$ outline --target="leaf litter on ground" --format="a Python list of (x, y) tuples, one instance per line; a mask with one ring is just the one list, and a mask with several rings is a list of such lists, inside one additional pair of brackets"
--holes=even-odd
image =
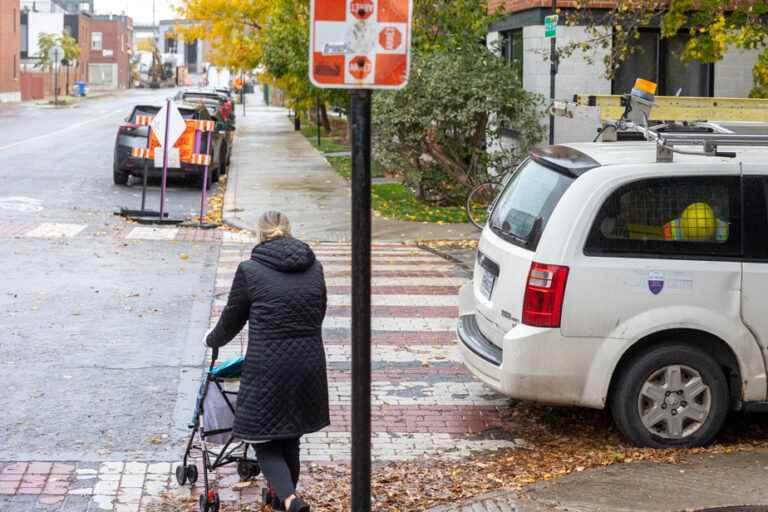
[[(638, 448), (625, 441), (614, 428), (607, 412), (565, 407), (553, 407), (524, 402), (511, 401), (509, 406), (498, 406), (498, 425), (483, 437), (510, 439), (517, 447), (478, 454), (464, 460), (454, 460), (438, 457), (383, 463), (374, 461), (372, 480), (372, 510), (379, 512), (416, 512), (469, 499), (475, 496), (504, 489), (523, 493), (528, 485), (573, 473), (611, 465), (643, 462), (670, 464), (685, 464), (689, 455), (743, 452), (768, 447), (768, 422), (761, 415), (736, 415), (730, 419), (723, 432), (711, 447), (691, 449), (660, 449)], [(303, 468), (299, 493), (318, 512), (350, 511), (350, 468), (348, 464), (314, 463)], [(260, 510), (257, 503), (250, 505), (229, 505), (221, 507), (224, 512)], [(483, 434), (467, 434), (469, 439)]]

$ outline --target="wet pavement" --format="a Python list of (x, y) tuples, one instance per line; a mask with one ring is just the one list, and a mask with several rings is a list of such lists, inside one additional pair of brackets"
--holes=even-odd
[[(249, 96), (247, 115), (238, 119), (238, 143), (233, 150), (230, 182), (234, 185), (228, 190), (224, 215), (224, 221), (241, 228), (255, 231), (259, 215), (265, 210), (274, 209), (284, 211), (292, 221), (295, 235), (308, 241), (351, 241), (351, 200), (350, 183), (338, 175), (319, 152), (315, 150), (301, 133), (295, 132), (286, 108), (268, 107), (260, 103), (261, 94)], [(470, 224), (440, 224), (398, 221), (374, 216), (372, 237), (376, 241), (393, 241), (406, 242), (433, 240), (479, 238), (479, 232)]]
[[(77, 108), (50, 108), (34, 104), (0, 105), (0, 162), (0, 263), (4, 268), (0, 299), (0, 386), (4, 391), (0, 396), (0, 460), (105, 460), (128, 457), (164, 460), (183, 432), (190, 404), (178, 407), (185, 415), (175, 413), (178, 400), (192, 400), (184, 391), (191, 381), (198, 381), (203, 353), (200, 338), (208, 319), (219, 242), (212, 239), (194, 242), (194, 236), (157, 237), (151, 228), (138, 229), (112, 214), (117, 206), (138, 207), (140, 187), (118, 187), (112, 183), (113, 146), (117, 126), (137, 103), (158, 103), (175, 91), (127, 91), (111, 96), (82, 101)], [(184, 182), (174, 182), (169, 189), (169, 211), (180, 216), (192, 215), (199, 206), (200, 190)], [(148, 204), (158, 206), (158, 189), (155, 183), (150, 192)]]

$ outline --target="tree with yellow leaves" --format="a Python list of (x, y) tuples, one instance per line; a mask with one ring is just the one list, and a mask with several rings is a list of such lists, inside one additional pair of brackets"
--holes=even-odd
[(210, 61), (213, 65), (239, 71), (249, 71), (258, 67), (262, 59), (261, 35), (263, 26), (272, 8), (273, 0), (182, 0), (177, 12), (184, 18), (195, 23), (188, 26), (178, 26), (177, 31), (187, 40), (206, 39), (211, 45)]

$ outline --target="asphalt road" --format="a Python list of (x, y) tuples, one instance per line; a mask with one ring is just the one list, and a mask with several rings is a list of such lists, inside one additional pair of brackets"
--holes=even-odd
[[(174, 91), (129, 91), (116, 96), (86, 100), (77, 108), (53, 109), (41, 106), (0, 106), (0, 264), (3, 268), (0, 292), (0, 460), (88, 460), (131, 459), (176, 460), (191, 412), (203, 356), (201, 336), (207, 326), (218, 246), (212, 243), (125, 239), (121, 234), (132, 228), (112, 213), (118, 205), (137, 206), (141, 187), (119, 187), (112, 184), (112, 154), (116, 127), (136, 103), (159, 102)], [(23, 230), (43, 223), (75, 223), (88, 226), (84, 231), (101, 235), (66, 238), (24, 236)], [(199, 205), (199, 190), (183, 183), (173, 183), (168, 195), (171, 214), (192, 215)], [(150, 205), (157, 205), (157, 186), (150, 191)]]
[[(113, 96), (85, 100), (75, 108), (52, 108), (42, 105), (28, 104), (0, 107), (0, 210), (4, 218), (26, 219), (29, 209), (37, 210), (35, 218), (59, 221), (73, 221), (106, 216), (105, 221), (112, 222), (111, 211), (120, 206), (139, 208), (141, 192), (139, 180), (131, 180), (132, 186), (124, 187), (114, 186), (112, 178), (113, 150), (117, 127), (137, 104), (161, 104), (165, 98), (176, 93), (171, 89), (158, 90), (136, 90)], [(169, 189), (167, 208), (171, 215), (186, 217), (193, 215), (199, 210), (200, 190), (192, 180), (173, 180)], [(159, 208), (159, 180), (152, 180), (148, 195), (148, 208)], [(15, 207), (20, 203), (29, 206), (24, 208)]]

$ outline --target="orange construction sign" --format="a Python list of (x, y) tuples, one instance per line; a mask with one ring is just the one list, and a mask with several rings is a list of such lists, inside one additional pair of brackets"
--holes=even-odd
[(413, 0), (311, 0), (310, 80), (315, 86), (323, 88), (398, 89), (406, 86), (410, 64), (411, 25)]

